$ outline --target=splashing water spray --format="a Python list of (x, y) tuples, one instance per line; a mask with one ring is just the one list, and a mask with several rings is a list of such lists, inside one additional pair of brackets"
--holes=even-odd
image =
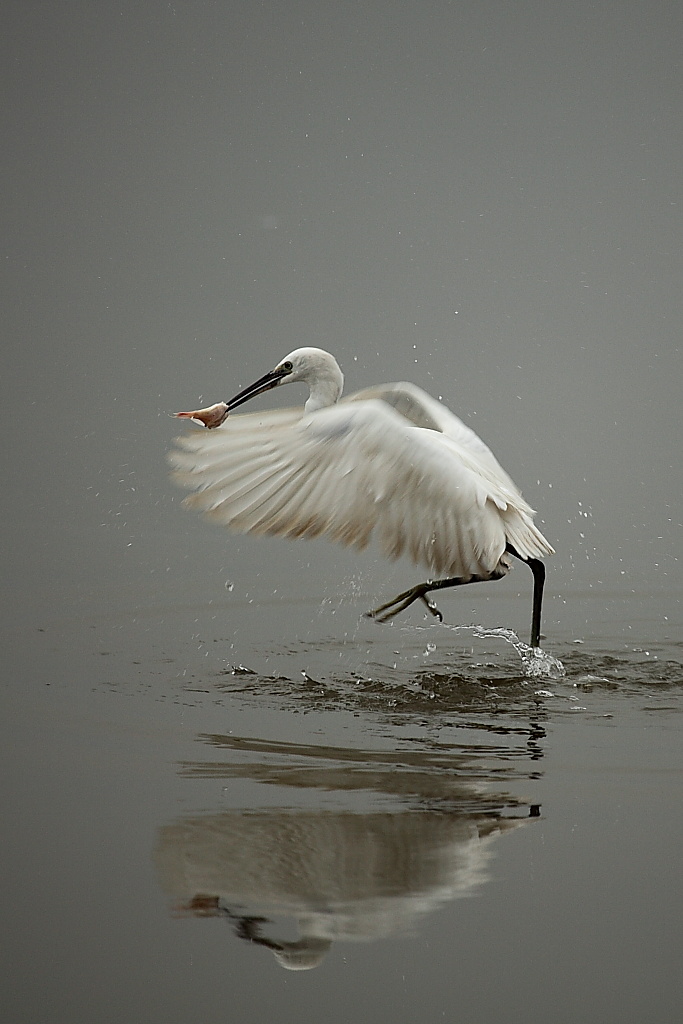
[(513, 647), (519, 655), (524, 676), (530, 679), (559, 679), (564, 677), (566, 673), (563, 663), (546, 652), (539, 647), (532, 647), (520, 640), (514, 630), (504, 627), (487, 627), (474, 624), (470, 625), (447, 625), (442, 627), (454, 632), (468, 631), (474, 636), (485, 639), (490, 638), (500, 638)]

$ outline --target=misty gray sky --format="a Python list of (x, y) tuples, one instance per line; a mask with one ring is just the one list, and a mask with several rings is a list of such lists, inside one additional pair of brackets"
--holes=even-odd
[[(75, 582), (125, 573), (130, 585), (189, 548), (199, 575), (231, 544), (231, 559), (256, 559), (264, 573), (276, 550), (288, 572), (305, 558), (298, 546), (229, 539), (180, 513), (162, 457), (177, 427), (166, 416), (174, 409), (226, 398), (300, 343), (329, 347), (342, 363), (350, 390), (381, 380), (412, 379), (443, 400), (481, 434), (539, 512), (542, 527), (557, 548), (552, 571), (563, 584), (592, 579), (657, 587), (680, 583), (681, 499), (682, 178), (683, 12), (676, 2), (388, 2), (97, 2), (10, 4), (4, 19), (3, 269), (7, 485), (4, 500), (15, 570)], [(313, 544), (304, 555), (328, 566), (341, 555)]]

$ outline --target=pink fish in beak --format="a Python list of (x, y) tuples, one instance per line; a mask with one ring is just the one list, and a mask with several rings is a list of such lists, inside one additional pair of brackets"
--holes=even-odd
[(224, 402), (220, 402), (206, 408), (192, 411), (180, 412), (175, 413), (174, 416), (178, 418), (186, 418), (194, 421), (200, 423), (208, 429), (213, 429), (221, 425), (228, 416), (229, 412), (228, 405)]

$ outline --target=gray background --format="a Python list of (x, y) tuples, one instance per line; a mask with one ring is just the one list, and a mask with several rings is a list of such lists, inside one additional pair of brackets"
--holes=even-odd
[[(0, 756), (3, 784), (3, 1007), (14, 1024), (314, 1021), (575, 1024), (672, 1024), (681, 1007), (680, 849), (683, 652), (681, 637), (681, 219), (683, 10), (679, 0), (577, 0), (164, 2), (5, 2), (0, 35), (2, 80), (3, 537)], [(558, 553), (549, 560), (544, 649), (567, 669), (538, 679), (524, 672), (514, 634), (485, 635), (467, 622), (528, 632), (531, 577), (522, 565), (506, 581), (439, 597), (446, 621), (426, 628), (420, 608), (383, 628), (360, 614), (422, 578), (419, 569), (323, 544), (234, 537), (182, 511), (164, 456), (180, 426), (170, 413), (227, 398), (301, 344), (331, 349), (343, 365), (349, 391), (382, 380), (410, 379), (442, 398), (489, 443), (533, 506)], [(154, 860), (189, 820), (226, 821), (238, 837), (256, 812), (279, 827), (280, 810), (297, 822), (318, 819), (322, 841), (301, 843), (301, 874), (337, 889), (325, 824), (334, 813), (351, 822), (349, 851), (381, 812), (403, 821), (407, 844), (389, 845), (372, 872), (346, 873), (350, 892), (372, 880), (384, 897), (393, 862), (405, 868), (405, 890), (419, 910), (406, 937), (388, 914), (386, 938), (338, 942), (318, 969), (303, 975), (282, 971), (268, 951), (237, 939), (228, 920), (174, 915), (175, 890)], [(489, 804), (505, 816), (542, 811), (498, 840), (484, 878), (475, 852), (469, 900), (414, 873), (415, 865), (442, 863), (410, 816), (496, 825)], [(322, 886), (311, 883), (302, 900), (336, 921)], [(304, 401), (295, 387), (258, 399), (250, 408)], [(259, 915), (253, 889), (233, 897)], [(263, 863), (244, 839), (244, 860)], [(209, 854), (232, 865), (220, 842)]]
[(557, 548), (550, 586), (665, 587), (679, 578), (681, 401), (681, 10), (676, 3), (374, 3), (40, 3), (8, 5), (3, 34), (4, 305), (6, 506), (12, 605), (50, 611), (54, 579), (90, 603), (104, 587), (148, 585), (157, 596), (182, 584), (191, 594), (232, 579), (238, 589), (299, 585), (312, 558), (324, 580), (363, 571), (373, 592), (384, 589), (387, 567), (324, 547), (232, 540), (179, 512), (162, 456), (176, 428), (168, 412), (228, 397), (301, 343), (327, 347), (340, 359), (350, 390), (380, 380), (409, 379), (440, 396), (488, 441), (541, 516), (542, 526)]

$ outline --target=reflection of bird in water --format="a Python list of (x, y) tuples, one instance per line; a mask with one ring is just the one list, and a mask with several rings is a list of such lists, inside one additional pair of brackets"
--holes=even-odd
[(363, 550), (375, 532), (387, 557), (396, 558), (405, 552), (433, 573), (448, 576), (418, 584), (368, 614), (385, 622), (419, 598), (438, 619), (442, 616), (428, 595), (434, 590), (502, 578), (511, 570), (510, 555), (528, 563), (534, 578), (531, 646), (539, 646), (542, 598), (545, 570), (541, 557), (554, 551), (533, 522), (534, 513), (512, 481), (480, 438), (440, 403), (411, 383), (397, 383), (368, 388), (340, 402), (344, 377), (334, 357), (319, 348), (300, 348), (228, 402), (176, 415), (197, 420), (212, 430), (221, 426), (233, 410), (251, 398), (286, 382), (304, 382), (311, 392), (303, 410), (288, 409), (235, 417), (213, 433), (200, 432), (184, 437), (170, 457), (181, 484), (197, 491), (186, 503), (207, 513), (213, 520), (239, 532), (309, 538), (324, 537)]
[(240, 915), (224, 905), (218, 896), (197, 895), (182, 908), (182, 912), (197, 917), (224, 917), (233, 922), (235, 935), (251, 944), (263, 946), (271, 951), (280, 965), (286, 969), (296, 971), (313, 969), (322, 961), (332, 945), (332, 940), (313, 936), (305, 936), (296, 941), (288, 941), (271, 939), (262, 934), (261, 927), (270, 923), (267, 918), (258, 916)]
[[(457, 898), (471, 895), (487, 880), (494, 839), (529, 820), (488, 812), (408, 811), (399, 813), (293, 812), (274, 810), (255, 813), (232, 812), (185, 819), (159, 829), (155, 859), (161, 882), (183, 912), (199, 917), (223, 916), (233, 922), (237, 936), (271, 950), (282, 967), (300, 971), (317, 965), (335, 940), (368, 941), (410, 930), (420, 917)], [(264, 934), (272, 919), (286, 917), (296, 922), (298, 937), (290, 942)]]

